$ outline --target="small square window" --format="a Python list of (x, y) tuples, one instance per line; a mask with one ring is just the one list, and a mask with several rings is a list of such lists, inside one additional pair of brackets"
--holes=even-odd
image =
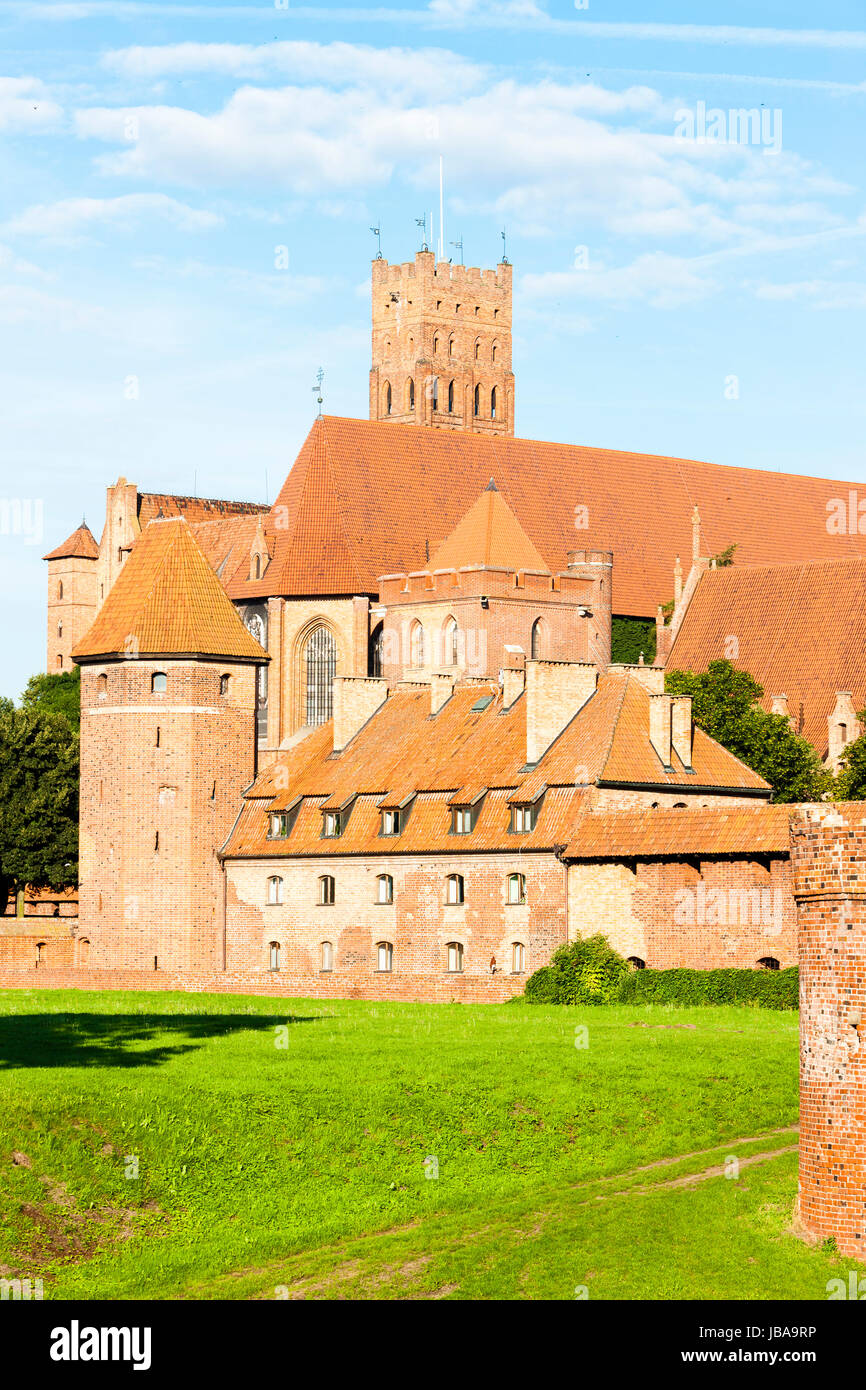
[(528, 805), (511, 805), (511, 831), (517, 833), (527, 833), (535, 829), (536, 817), (536, 808), (534, 804)]
[(388, 836), (399, 835), (401, 828), (399, 810), (387, 810), (382, 813), (382, 834)]
[(322, 833), (323, 837), (328, 838), (338, 837), (342, 834), (343, 824), (342, 812), (325, 812), (323, 818), (323, 828)]
[(470, 834), (474, 825), (474, 817), (473, 808), (469, 807), (454, 807), (452, 813), (452, 833), (457, 834)]

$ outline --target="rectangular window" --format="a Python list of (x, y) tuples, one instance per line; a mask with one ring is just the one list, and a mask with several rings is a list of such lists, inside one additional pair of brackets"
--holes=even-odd
[(323, 837), (329, 838), (338, 837), (342, 834), (342, 813), (338, 812), (325, 812), (323, 818)]
[(389, 943), (382, 942), (377, 944), (377, 970), (381, 972), (389, 972), (392, 970), (393, 958), (393, 946)]
[(270, 823), (269, 838), (284, 838), (289, 835), (295, 819), (295, 815), (287, 813), (273, 813), (270, 818)]
[(449, 943), (447, 949), (448, 967), (448, 971), (454, 973), (462, 972), (463, 968), (463, 946), (459, 943)]
[(529, 805), (511, 805), (511, 832), (526, 833), (535, 829), (536, 817), (536, 807), (533, 803)]
[(474, 818), (473, 808), (469, 807), (454, 807), (452, 813), (452, 833), (457, 834), (468, 834), (473, 830)]
[(393, 810), (382, 812), (382, 834), (388, 836), (399, 835), (400, 831), (400, 814), (399, 810)]

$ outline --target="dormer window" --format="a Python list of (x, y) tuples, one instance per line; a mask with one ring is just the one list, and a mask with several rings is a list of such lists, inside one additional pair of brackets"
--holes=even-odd
[(382, 812), (382, 827), (381, 832), (383, 836), (395, 836), (400, 834), (401, 828), (401, 816), (399, 810), (387, 810)]
[(457, 806), (452, 809), (452, 834), (468, 834), (472, 832), (476, 817), (475, 808), (468, 806)]
[(271, 813), (269, 821), (269, 838), (285, 838), (289, 836), (297, 818), (298, 808), (288, 811)]
[(342, 812), (338, 812), (326, 811), (323, 816), (323, 821), (322, 838), (335, 838), (341, 836), (343, 829), (343, 816)]
[(527, 804), (525, 805), (512, 805), (510, 831), (514, 833), (527, 833), (534, 830), (537, 818), (537, 804)]

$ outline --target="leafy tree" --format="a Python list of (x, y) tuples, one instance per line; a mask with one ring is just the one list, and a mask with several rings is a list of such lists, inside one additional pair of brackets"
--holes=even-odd
[(66, 717), (54, 710), (35, 707), (16, 709), (6, 700), (0, 708), (0, 898), (4, 904), (11, 885), (16, 892), (27, 885), (57, 889), (77, 884), (78, 827), (79, 736)]
[(76, 666), (71, 670), (58, 673), (37, 674), (31, 677), (22, 696), (21, 702), (23, 709), (34, 709), (53, 710), (66, 716), (72, 726), (77, 729), (80, 727), (80, 668)]
[[(866, 800), (866, 733), (846, 746), (840, 757), (840, 768), (834, 794), (838, 800)], [(866, 727), (866, 709), (857, 712), (857, 719)]]
[(654, 621), (633, 618), (613, 617), (612, 621), (611, 660), (615, 663), (637, 664), (641, 650), (646, 664), (651, 664), (655, 658), (656, 648), (656, 630)]
[(706, 671), (699, 673), (679, 671), (666, 672), (665, 688), (669, 693), (692, 695), (694, 723), (767, 781), (773, 789), (772, 800), (777, 803), (821, 800), (834, 786), (834, 778), (822, 765), (816, 751), (809, 742), (794, 732), (785, 716), (769, 713), (756, 704), (764, 690), (747, 671), (736, 669), (728, 659), (710, 663)]

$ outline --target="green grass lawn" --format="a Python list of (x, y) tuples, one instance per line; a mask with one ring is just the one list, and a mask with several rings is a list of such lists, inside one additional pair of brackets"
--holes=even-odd
[[(44, 1278), (46, 1298), (420, 1297), (573, 1299), (584, 1287), (592, 1298), (826, 1298), (826, 1281), (851, 1263), (802, 1243), (790, 1230), (796, 1188), (797, 1020), (794, 1014), (742, 1008), (577, 1008), (398, 1004), (175, 994), (0, 991), (0, 1264), (2, 1273)], [(738, 1178), (711, 1173), (733, 1155), (741, 1162)]]

